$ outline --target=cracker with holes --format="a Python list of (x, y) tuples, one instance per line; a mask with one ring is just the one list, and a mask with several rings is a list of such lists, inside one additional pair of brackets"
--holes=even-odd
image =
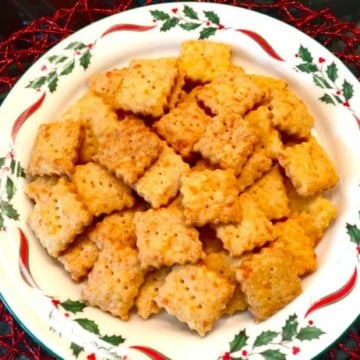
[(187, 324), (189, 328), (196, 331), (200, 336), (204, 336), (213, 326), (215, 322), (222, 314), (233, 293), (235, 286), (216, 273), (208, 269), (203, 265), (191, 265), (176, 266), (166, 278), (164, 283), (160, 288), (156, 301), (159, 306), (164, 308), (168, 313), (175, 316), (179, 321)]
[(79, 122), (69, 121), (59, 121), (40, 125), (30, 155), (29, 163), (27, 169), (27, 174), (31, 176), (56, 175), (69, 175), (72, 171), (78, 159), (78, 154), (83, 134), (82, 126)]
[(292, 260), (283, 249), (264, 248), (258, 253), (252, 254), (249, 256), (245, 257), (236, 271), (237, 278), (245, 295), (246, 302), (248, 303), (249, 309), (257, 321), (265, 320), (288, 304), (302, 292), (301, 282), (297, 274)]
[(171, 266), (175, 264), (195, 263), (203, 257), (202, 245), (199, 239), (198, 232), (194, 227), (186, 225), (182, 212), (177, 207), (170, 208), (150, 209), (144, 212), (137, 212), (134, 218), (134, 222), (136, 230), (137, 244), (139, 251), (139, 258), (143, 269), (159, 268), (165, 266)]
[(70, 245), (74, 241), (76, 236), (80, 234), (92, 221), (92, 216), (80, 198), (76, 191), (75, 186), (64, 178), (60, 178), (56, 185), (52, 186), (49, 196), (39, 200), (31, 211), (28, 218), (28, 223), (42, 245), (48, 252), (51, 256), (56, 257)]
[(26, 185), (25, 192), (28, 197), (32, 200), (36, 202), (41, 200), (41, 199), (49, 197), (49, 196), (51, 192), (51, 187), (56, 184), (59, 178), (60, 177), (54, 176), (41, 176), (35, 178), (29, 183)]
[(169, 98), (175, 83), (177, 75), (176, 58), (161, 58), (159, 59), (135, 59), (131, 61), (128, 69), (123, 78), (121, 88), (115, 100), (115, 108), (125, 111), (156, 118), (161, 116), (169, 109)]
[(186, 100), (161, 118), (153, 125), (156, 132), (178, 153), (185, 159), (190, 158), (193, 152), (194, 145), (200, 138), (204, 132), (207, 125), (210, 123), (211, 119), (198, 105), (195, 101)]
[(152, 272), (148, 273), (140, 289), (135, 301), (136, 311), (139, 316), (144, 319), (148, 319), (151, 315), (159, 313), (162, 309), (157, 305), (156, 300), (160, 288), (164, 283), (166, 276), (170, 273), (170, 268), (164, 267), (159, 269)]
[(183, 161), (180, 155), (176, 154), (173, 149), (165, 145), (164, 145), (158, 159), (133, 186), (138, 195), (139, 195), (149, 203), (154, 208), (158, 208), (163, 205), (167, 205), (178, 193), (180, 186), (180, 179), (183, 174), (190, 169), (188, 164)]
[(120, 211), (125, 208), (129, 208), (134, 205), (135, 201), (131, 188), (99, 165), (93, 162), (90, 162), (84, 165), (80, 165), (76, 166), (74, 172), (70, 178), (75, 185), (79, 194), (89, 210), (94, 216), (98, 216), (102, 214), (108, 214), (116, 210)]
[(127, 184), (133, 184), (144, 174), (145, 170), (151, 166), (158, 158), (162, 149), (162, 141), (146, 126), (142, 120), (132, 117), (128, 117), (118, 123), (116, 127), (105, 132), (99, 139), (99, 148), (95, 158), (98, 162), (121, 179)]
[(241, 210), (238, 198), (237, 180), (232, 169), (224, 170), (206, 170), (194, 170), (183, 175), (181, 179), (182, 184), (180, 190), (182, 197), (182, 203), (187, 224), (192, 224), (196, 226), (202, 226), (209, 223), (213, 224), (226, 223), (235, 223), (241, 221)]
[(323, 148), (313, 136), (309, 140), (292, 146), (287, 146), (279, 153), (278, 158), (280, 164), (285, 170), (286, 174), (290, 179), (299, 195), (304, 196), (310, 196), (324, 191), (334, 187), (339, 182), (339, 177), (333, 163)]
[(255, 200), (249, 194), (245, 193), (240, 196), (239, 200), (241, 206), (242, 218), (240, 222), (236, 224), (228, 224), (216, 226), (216, 234), (222, 241), (225, 249), (229, 251), (232, 256), (239, 256), (247, 251), (251, 251), (262, 246), (266, 243), (274, 240), (273, 226)]
[(187, 79), (195, 83), (205, 83), (210, 81), (228, 69), (230, 65), (231, 49), (229, 45), (221, 43), (204, 40), (203, 41), (193, 40), (186, 40), (181, 43), (180, 48), (180, 54), (178, 60), (178, 67), (180, 71), (184, 72)]
[(82, 288), (82, 299), (90, 305), (98, 307), (102, 310), (122, 319), (127, 322), (130, 316), (130, 311), (133, 306), (141, 285), (144, 279), (144, 274), (140, 266), (137, 254), (137, 250), (128, 247), (120, 248), (115, 245), (113, 247), (105, 248), (100, 252), (97, 260)]

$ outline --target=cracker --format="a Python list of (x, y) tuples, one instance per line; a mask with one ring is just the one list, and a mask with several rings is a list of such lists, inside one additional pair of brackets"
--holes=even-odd
[(148, 127), (144, 124), (142, 120), (130, 117), (123, 120), (118, 123), (117, 127), (106, 132), (100, 137), (99, 144), (99, 148), (95, 160), (121, 179), (127, 184), (133, 184), (144, 174), (145, 170), (153, 164), (157, 159), (162, 149), (162, 144), (157, 135), (150, 131)]
[(249, 156), (253, 151), (254, 147), (258, 140), (258, 136), (256, 130), (252, 127), (239, 116), (219, 115), (212, 119), (210, 123), (206, 128), (204, 133), (194, 147), (194, 150), (200, 152), (202, 156), (223, 169), (234, 168), (235, 175), (239, 174), (244, 164)]
[(210, 109), (211, 113), (215, 115), (233, 113), (242, 116), (244, 115), (263, 99), (264, 93), (251, 79), (251, 78), (242, 71), (232, 66), (229, 70), (219, 75), (210, 83), (205, 85), (197, 94), (197, 98), (206, 108)]
[(108, 214), (116, 210), (120, 211), (125, 208), (129, 208), (134, 205), (135, 201), (131, 188), (118, 179), (101, 166), (92, 162), (82, 165), (76, 166), (74, 172), (70, 178), (75, 185), (79, 194), (89, 210), (94, 216), (98, 216), (102, 214)]
[(211, 253), (207, 255), (203, 261), (207, 268), (215, 272), (220, 276), (227, 280), (230, 283), (236, 284), (236, 275), (235, 270), (233, 264), (233, 259), (226, 250), (222, 250), (220, 251)]
[(172, 148), (184, 158), (189, 158), (192, 154), (194, 146), (204, 132), (206, 127), (210, 123), (211, 118), (205, 114), (195, 101), (187, 100), (179, 105), (161, 118), (161, 119), (154, 123), (153, 127), (160, 136), (165, 139), (168, 144), (172, 146)]
[(158, 313), (162, 310), (157, 304), (155, 300), (157, 297), (159, 289), (163, 284), (167, 275), (170, 271), (170, 268), (165, 268), (165, 267), (154, 271), (148, 274), (147, 275), (141, 287), (138, 295), (135, 302), (136, 309), (137, 313), (140, 317), (144, 319), (148, 319), (152, 315)]
[(170, 208), (150, 209), (144, 212), (137, 212), (134, 218), (134, 223), (136, 228), (137, 246), (139, 250), (139, 257), (142, 268), (146, 269), (157, 268), (164, 266), (171, 266), (175, 264), (194, 263), (203, 257), (202, 245), (199, 239), (197, 230), (193, 227), (186, 225), (182, 212), (177, 207)]
[(237, 224), (216, 225), (216, 235), (223, 241), (224, 248), (228, 250), (232, 256), (239, 256), (246, 252), (262, 246), (266, 243), (274, 240), (273, 226), (255, 200), (249, 195), (249, 194), (245, 193), (240, 196), (240, 202), (242, 217), (241, 221)]
[(333, 187), (338, 183), (339, 179), (334, 165), (322, 147), (313, 136), (309, 140), (295, 145), (286, 147), (279, 153), (278, 158), (280, 164), (284, 169), (287, 175), (290, 179), (296, 190), (301, 196), (309, 196), (320, 193)]
[(50, 196), (52, 186), (56, 184), (59, 178), (56, 176), (40, 176), (42, 177), (37, 177), (33, 180), (30, 183), (26, 184), (25, 191), (26, 195), (32, 200), (36, 202), (42, 200), (40, 199), (46, 198)]
[(265, 320), (289, 303), (302, 292), (301, 282), (296, 273), (292, 260), (283, 249), (264, 248), (258, 253), (245, 257), (236, 271), (236, 275), (249, 307), (248, 308), (257, 321)]
[(82, 233), (86, 226), (90, 224), (92, 220), (92, 216), (80, 199), (73, 185), (64, 178), (60, 178), (56, 185), (51, 186), (51, 191), (48, 197), (40, 199), (34, 206), (29, 215), (28, 220), (29, 225), (42, 245), (52, 257), (56, 257), (70, 245), (78, 234)]
[(182, 72), (178, 71), (172, 91), (169, 97), (168, 105), (170, 110), (174, 108), (186, 97), (186, 93), (184, 89), (185, 85), (185, 76)]
[(168, 204), (171, 199), (175, 198), (180, 187), (180, 178), (185, 172), (189, 170), (189, 165), (182, 160), (181, 156), (177, 155), (174, 150), (166, 145), (164, 145), (158, 159), (133, 186), (138, 195), (144, 198), (154, 208), (159, 208), (160, 206)]
[(31, 176), (54, 175), (67, 175), (71, 173), (78, 159), (78, 153), (83, 133), (82, 125), (78, 122), (68, 121), (59, 121), (40, 125), (30, 154), (30, 158), (26, 173)]
[(287, 219), (287, 221), (275, 223), (274, 229), (276, 240), (270, 244), (271, 247), (283, 249), (289, 256), (292, 260), (297, 274), (300, 276), (313, 272), (317, 269), (317, 261), (315, 252), (313, 248), (313, 242), (306, 234), (302, 226), (294, 219)]
[(263, 75), (257, 74), (251, 74), (250, 76), (257, 86), (265, 92), (265, 102), (268, 102), (271, 98), (271, 96), (272, 90), (276, 89), (281, 90), (285, 89), (289, 86), (285, 80)]
[(115, 102), (115, 107), (124, 111), (128, 111), (146, 116), (150, 116), (155, 118), (163, 115), (167, 110), (169, 106), (169, 98), (177, 76), (176, 60), (172, 58), (162, 58), (158, 59), (136, 59), (131, 61), (128, 71), (125, 74), (122, 83), (121, 90), (116, 97)]
[(223, 312), (224, 315), (232, 315), (239, 311), (243, 311), (247, 309), (248, 305), (246, 301), (245, 296), (241, 289), (240, 285), (236, 285), (233, 295), (227, 304), (226, 307)]
[(95, 264), (82, 288), (82, 299), (90, 305), (99, 307), (100, 309), (120, 318), (126, 322), (130, 316), (130, 311), (133, 306), (140, 287), (144, 279), (144, 274), (141, 269), (136, 250), (128, 247), (122, 248), (115, 247), (105, 248), (101, 251)]
[(198, 226), (202, 226), (208, 223), (215, 224), (237, 222), (241, 220), (241, 211), (238, 199), (238, 194), (237, 181), (235, 176), (233, 170), (209, 170), (194, 170), (183, 175), (181, 179), (182, 184), (180, 190), (182, 197), (182, 203), (187, 224), (192, 224)]
[(303, 101), (297, 97), (291, 89), (287, 88), (282, 90), (274, 89), (271, 92), (270, 108), (272, 113), (272, 123), (279, 131), (288, 135), (300, 138), (306, 138), (310, 135), (310, 131), (313, 125), (314, 120)]
[(185, 73), (186, 78), (195, 83), (205, 83), (214, 79), (214, 78), (228, 69), (230, 65), (231, 47), (226, 44), (204, 40), (186, 40), (181, 43), (180, 48), (180, 54), (178, 60), (178, 66), (179, 70)]
[(58, 259), (63, 265), (66, 271), (70, 273), (71, 278), (76, 282), (82, 281), (87, 275), (92, 268), (94, 264), (97, 259), (99, 253), (99, 249), (95, 243), (90, 239), (88, 233), (83, 233), (76, 237), (73, 243), (63, 252), (61, 254)]
[(280, 167), (276, 164), (250, 187), (245, 191), (251, 195), (258, 204), (268, 219), (280, 219), (289, 215), (289, 210), (288, 199), (284, 182), (284, 178), (281, 172)]
[(233, 293), (235, 286), (204, 266), (196, 265), (185, 265), (183, 266), (176, 266), (166, 278), (164, 283), (159, 290), (156, 301), (159, 306), (164, 308), (170, 314), (174, 315), (179, 321), (187, 324), (189, 328), (195, 330), (199, 335), (204, 336), (213, 326), (215, 322), (222, 314)]

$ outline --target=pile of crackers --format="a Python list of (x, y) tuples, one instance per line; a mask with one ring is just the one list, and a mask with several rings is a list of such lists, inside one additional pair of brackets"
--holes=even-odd
[(126, 321), (134, 311), (145, 320), (163, 310), (203, 336), (212, 329), (218, 318), (249, 310), (257, 321), (265, 320), (290, 302), (302, 292), (301, 278), (317, 269), (316, 247), (336, 215), (336, 208), (323, 193), (336, 185), (339, 179), (334, 165), (312, 132), (314, 120), (303, 101), (293, 92), (284, 80), (249, 73), (231, 62), (231, 47), (227, 44), (202, 40), (188, 40), (181, 43), (179, 56), (175, 58), (132, 59), (126, 67), (113, 69), (92, 76), (88, 82), (88, 91), (71, 105), (58, 120), (40, 125), (31, 153), (27, 171), (29, 179), (27, 194), (34, 204), (28, 218), (28, 224), (50, 256), (55, 257), (80, 287), (83, 301)]

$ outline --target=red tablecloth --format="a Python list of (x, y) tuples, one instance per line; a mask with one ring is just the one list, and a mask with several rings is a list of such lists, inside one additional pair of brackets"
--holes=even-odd
[[(0, 43), (0, 103), (16, 81), (31, 64), (45, 51), (79, 28), (105, 16), (134, 7), (161, 1), (148, 0), (144, 1), (122, 0), (107, 1), (95, 0), (78, 0), (71, 9), (60, 9), (51, 17), (46, 17), (38, 19)], [(267, 1), (255, 0), (218, 0), (212, 2), (233, 4), (265, 13), (289, 23), (317, 40), (328, 48), (350, 68), (358, 79), (360, 79), (360, 30), (354, 23), (345, 23), (336, 18), (328, 8), (317, 12), (296, 1), (286, 0), (272, 0)], [(0, 359), (16, 359), (27, 360), (54, 359), (25, 333), (0, 300)], [(322, 359), (360, 359), (360, 319), (358, 319), (341, 339), (320, 358)]]

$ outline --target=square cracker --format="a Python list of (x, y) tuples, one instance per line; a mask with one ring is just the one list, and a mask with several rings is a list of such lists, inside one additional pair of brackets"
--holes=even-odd
[(198, 93), (197, 98), (206, 108), (210, 109), (211, 113), (215, 115), (234, 113), (238, 115), (243, 116), (256, 105), (262, 101), (264, 93), (242, 70), (232, 66), (230, 69), (216, 77), (213, 81), (205, 85)]
[(135, 299), (144, 280), (144, 274), (140, 267), (140, 264), (137, 255), (137, 250), (128, 247), (118, 248), (115, 244), (113, 247), (105, 248), (100, 252), (97, 260), (82, 288), (82, 299), (90, 305), (99, 307), (100, 309), (120, 318), (125, 321), (129, 319), (130, 311), (134, 304)]
[(171, 266), (175, 264), (195, 263), (204, 256), (201, 243), (198, 236), (198, 231), (193, 227), (186, 225), (183, 215), (180, 209), (173, 207), (171, 208), (150, 209), (144, 212), (137, 212), (134, 218), (134, 222), (136, 230), (137, 244), (139, 251), (139, 257), (142, 268), (146, 269), (159, 268), (163, 266)]
[(302, 292), (301, 282), (297, 274), (291, 258), (283, 249), (264, 248), (258, 253), (249, 255), (245, 257), (235, 272), (249, 307), (250, 312), (254, 314), (256, 321), (263, 321), (288, 304)]
[(76, 191), (75, 186), (64, 178), (60, 178), (56, 185), (52, 186), (49, 196), (41, 199), (35, 204), (28, 217), (28, 223), (31, 229), (32, 229), (42, 245), (48, 252), (51, 256), (56, 257), (70, 245), (78, 234), (82, 233), (86, 226), (90, 224), (92, 220), (92, 216), (80, 198)]
[(187, 324), (189, 328), (195, 330), (200, 336), (204, 336), (210, 330), (217, 319), (222, 315), (225, 308), (233, 293), (235, 286), (214, 272), (201, 265), (191, 265), (176, 266), (166, 278), (164, 283), (160, 288), (156, 301), (159, 306), (164, 308), (170, 314), (174, 315), (179, 321)]
[(223, 115), (215, 116), (206, 128), (204, 133), (194, 147), (194, 150), (200, 152), (202, 156), (223, 169), (234, 168), (235, 175), (239, 174), (244, 164), (249, 156), (253, 151), (255, 145), (258, 141), (258, 136), (256, 130), (252, 127), (239, 116)]
[(225, 248), (229, 251), (232, 256), (239, 256), (246, 252), (262, 246), (267, 242), (274, 240), (273, 226), (270, 220), (268, 220), (265, 214), (254, 199), (249, 194), (245, 193), (240, 196), (240, 202), (242, 217), (241, 221), (237, 224), (228, 224), (216, 226), (216, 231), (217, 237), (221, 239)]
[(177, 76), (176, 59), (172, 58), (161, 58), (157, 59), (135, 59), (131, 61), (129, 68), (125, 74), (122, 83), (121, 89), (115, 100), (115, 107), (124, 111), (129, 111), (135, 114), (141, 114), (145, 116), (150, 116), (156, 118), (161, 116), (169, 109), (169, 98)]
[(261, 209), (269, 220), (280, 219), (289, 215), (289, 210), (288, 199), (286, 189), (284, 182), (284, 178), (281, 172), (281, 168), (276, 164), (250, 187), (245, 191), (257, 202)]
[(231, 49), (230, 45), (204, 40), (186, 40), (181, 43), (180, 50), (180, 54), (178, 60), (178, 65), (179, 70), (185, 73), (185, 77), (191, 81), (197, 83), (205, 83), (210, 81), (220, 74), (228, 69), (230, 65)]
[(161, 117), (153, 126), (155, 130), (161, 137), (165, 139), (168, 144), (185, 159), (189, 158), (192, 154), (194, 145), (198, 141), (205, 130), (206, 126), (210, 123), (211, 119), (198, 105), (196, 101), (192, 100), (185, 100), (167, 114)]
[(213, 224), (239, 222), (241, 219), (241, 210), (238, 199), (238, 191), (236, 178), (233, 170), (229, 169), (225, 170), (206, 170), (194, 170), (183, 175), (181, 179), (182, 184), (180, 190), (182, 197), (182, 203), (187, 224), (192, 224), (198, 226), (202, 226), (209, 223)]
[(280, 164), (284, 169), (287, 175), (290, 179), (296, 190), (301, 196), (310, 196), (320, 193), (333, 187), (337, 184), (339, 179), (334, 164), (330, 159), (323, 148), (313, 136), (309, 140), (292, 146), (287, 146), (279, 153), (278, 158)]
[(76, 237), (73, 243), (63, 252), (61, 254), (58, 259), (63, 265), (66, 271), (70, 273), (71, 278), (76, 282), (82, 281), (87, 275), (92, 268), (94, 264), (97, 259), (99, 253), (99, 249), (95, 243), (90, 239), (87, 232), (86, 232)]
[(71, 177), (72, 182), (74, 183), (81, 198), (89, 210), (94, 216), (98, 216), (102, 214), (108, 214), (116, 210), (121, 210), (125, 208), (129, 208), (134, 205), (135, 201), (131, 188), (99, 165), (93, 162), (82, 165), (77, 165)]
[(42, 199), (49, 197), (49, 196), (51, 192), (51, 187), (56, 184), (59, 178), (60, 177), (54, 176), (41, 176), (35, 178), (30, 182), (26, 184), (25, 192), (28, 197), (32, 200), (36, 202), (41, 200)]
[(168, 204), (177, 194), (180, 187), (180, 176), (190, 169), (188, 164), (183, 161), (180, 155), (176, 154), (173, 149), (164, 144), (162, 151), (156, 161), (133, 186), (136, 192), (148, 202), (150, 203), (153, 208), (159, 208), (160, 206)]
[(72, 171), (78, 159), (78, 154), (83, 134), (83, 129), (81, 123), (74, 121), (59, 121), (40, 125), (35, 140), (32, 150), (31, 150), (29, 163), (27, 169), (27, 174), (31, 176), (54, 175), (69, 175)]
[(99, 149), (94, 159), (105, 167), (117, 177), (121, 179), (127, 184), (133, 184), (144, 174), (145, 170), (153, 164), (157, 159), (162, 149), (162, 141), (146, 126), (142, 120), (133, 117), (129, 117), (118, 122), (116, 127), (105, 132), (99, 139)]

